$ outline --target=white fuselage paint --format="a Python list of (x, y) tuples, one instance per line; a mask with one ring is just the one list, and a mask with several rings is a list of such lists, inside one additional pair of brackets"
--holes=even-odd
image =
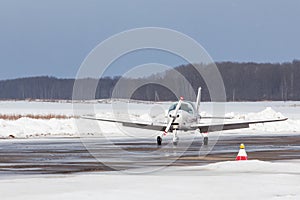
[[(176, 117), (174, 122), (172, 123), (174, 124), (178, 123), (178, 128), (176, 128), (184, 131), (193, 130), (196, 128), (192, 128), (191, 125), (197, 123), (198, 119), (198, 113), (196, 112), (194, 104), (190, 103), (192, 102), (187, 103), (183, 102), (181, 107), (177, 113), (177, 117)], [(168, 113), (168, 122), (171, 120), (173, 120), (175, 116), (174, 115), (175, 110), (170, 110)], [(188, 110), (186, 109), (184, 110), (181, 108), (185, 106), (187, 106)], [(170, 108), (173, 106), (173, 108), (175, 104), (173, 104)], [(177, 127), (172, 127), (175, 128)]]

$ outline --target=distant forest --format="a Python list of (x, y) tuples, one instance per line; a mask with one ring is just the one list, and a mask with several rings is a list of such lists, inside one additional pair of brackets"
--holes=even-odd
[[(255, 101), (272, 100), (277, 101), (296, 100), (300, 100), (300, 60), (294, 60), (293, 62), (281, 63), (247, 63), (225, 62), (216, 63), (224, 82), (226, 93), (227, 101)], [(31, 77), (29, 78), (22, 78), (10, 80), (4, 80), (0, 81), (0, 99), (16, 99), (21, 100), (25, 99), (72, 100), (72, 95), (74, 79), (60, 79), (53, 77)], [(177, 100), (176, 96), (168, 89), (158, 84), (149, 84), (141, 87), (132, 94), (131, 98), (141, 100), (157, 100), (161, 101), (172, 100)], [(209, 101), (210, 98), (208, 90), (203, 79), (191, 65), (184, 65), (174, 68), (180, 73), (189, 81), (195, 91), (200, 85), (202, 88), (202, 101)], [(121, 77), (106, 77), (99, 80), (93, 79), (85, 79), (79, 81), (88, 82), (96, 82), (98, 85), (95, 96), (96, 99), (104, 99), (111, 98), (115, 87)], [(157, 80), (169, 80), (174, 82), (180, 89), (181, 85), (176, 80), (176, 74), (173, 69), (166, 72), (145, 77), (144, 79), (150, 79), (154, 82), (160, 82)], [(125, 79), (126, 84), (122, 87), (123, 94), (126, 93), (126, 87), (131, 87), (141, 82), (141, 79)], [(123, 98), (122, 92), (119, 95), (117, 92), (115, 98)], [(199, 67), (208, 67), (203, 65)]]

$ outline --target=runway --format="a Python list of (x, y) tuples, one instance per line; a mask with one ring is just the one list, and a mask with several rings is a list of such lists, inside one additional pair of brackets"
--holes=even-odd
[(53, 174), (98, 171), (109, 171), (139, 169), (158, 169), (168, 166), (191, 166), (202, 165), (215, 162), (234, 160), (239, 148), (240, 142), (245, 143), (249, 159), (255, 159), (267, 161), (274, 160), (300, 159), (300, 135), (293, 136), (251, 136), (235, 137), (221, 136), (215, 145), (206, 147), (202, 146), (202, 141), (201, 137), (192, 140), (190, 137), (183, 138), (177, 146), (171, 145), (171, 139), (166, 139), (162, 146), (157, 146), (154, 138), (142, 139), (131, 139), (117, 138), (108, 140), (103, 138), (88, 138), (86, 139), (76, 138), (18, 139), (0, 140), (0, 175), (37, 174)]

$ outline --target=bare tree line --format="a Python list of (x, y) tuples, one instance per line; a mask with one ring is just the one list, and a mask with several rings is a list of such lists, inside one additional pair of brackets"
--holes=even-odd
[[(246, 63), (228, 62), (224, 62), (216, 63), (221, 74), (225, 85), (227, 101), (255, 101), (272, 100), (277, 101), (296, 100), (300, 100), (300, 61), (294, 60), (293, 62), (279, 63), (256, 63), (250, 62)], [(145, 78), (133, 79), (117, 77), (106, 77), (99, 80), (89, 78), (78, 80), (85, 84), (79, 89), (84, 93), (88, 88), (84, 87), (90, 83), (98, 85), (95, 94), (93, 98), (99, 99), (114, 98), (129, 98), (143, 100), (158, 100), (162, 101), (171, 100), (176, 100), (178, 92), (189, 98), (194, 98), (193, 94), (200, 85), (202, 88), (202, 99), (205, 101), (210, 101), (210, 95), (204, 80), (192, 65), (183, 65), (175, 68), (177, 70), (172, 70), (159, 74), (152, 75)], [(44, 77), (34, 77), (0, 81), (0, 99), (63, 99), (68, 100), (72, 99), (72, 92), (75, 79), (61, 79), (46, 76)], [(166, 82), (174, 87), (176, 91), (160, 84)], [(198, 64), (199, 67), (209, 67), (203, 64)], [(133, 92), (131, 88), (137, 88)], [(191, 84), (191, 88), (186, 86)], [(121, 80), (122, 84), (117, 83)]]

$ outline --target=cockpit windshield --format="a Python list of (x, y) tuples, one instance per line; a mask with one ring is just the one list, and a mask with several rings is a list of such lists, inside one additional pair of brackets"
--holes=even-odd
[[(183, 110), (191, 114), (193, 114), (194, 110), (192, 105), (189, 103), (182, 103), (179, 109), (179, 110)], [(176, 109), (176, 107), (178, 103), (173, 104), (171, 107), (170, 105), (169, 112)]]

